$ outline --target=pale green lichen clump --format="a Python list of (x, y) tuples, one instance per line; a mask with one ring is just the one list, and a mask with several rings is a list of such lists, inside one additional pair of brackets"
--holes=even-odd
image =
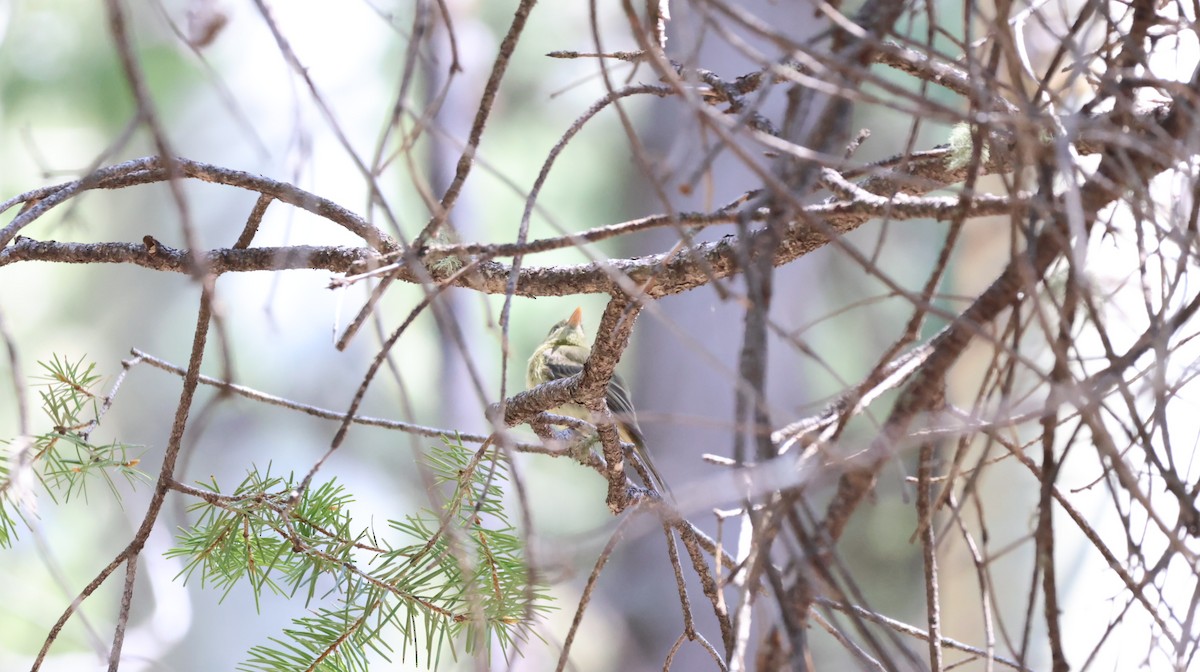
[[(954, 170), (965, 167), (970, 163), (973, 153), (971, 125), (964, 122), (953, 125), (949, 138), (950, 153), (946, 160), (948, 169)], [(980, 151), (980, 159), (982, 163), (987, 163), (990, 157), (990, 149), (986, 141)]]

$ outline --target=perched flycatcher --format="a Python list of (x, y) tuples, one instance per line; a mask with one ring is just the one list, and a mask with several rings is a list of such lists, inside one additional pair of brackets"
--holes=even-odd
[[(568, 319), (560, 321), (552, 327), (543, 343), (535, 350), (528, 363), (527, 376), (527, 385), (530, 389), (541, 383), (569, 377), (581, 372), (591, 350), (586, 344), (582, 323), (582, 308), (577, 308)], [(643, 435), (638, 425), (628, 389), (623, 380), (615, 373), (609, 383), (606, 393), (607, 407), (614, 417), (621, 440), (634, 445), (637, 457), (654, 478), (656, 488), (665, 493), (669, 491), (650, 458)], [(590, 421), (590, 414), (583, 405), (569, 404), (551, 410), (551, 412)]]

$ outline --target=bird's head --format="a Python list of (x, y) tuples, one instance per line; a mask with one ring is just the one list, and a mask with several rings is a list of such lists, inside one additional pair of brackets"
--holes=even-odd
[(545, 344), (557, 346), (567, 345), (574, 346), (585, 346), (586, 340), (582, 323), (582, 309), (577, 307), (569, 318), (558, 322), (552, 326), (545, 340)]

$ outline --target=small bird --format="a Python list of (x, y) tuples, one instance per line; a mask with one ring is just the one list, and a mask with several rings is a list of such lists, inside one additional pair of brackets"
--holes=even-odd
[[(539, 384), (572, 376), (581, 372), (591, 350), (586, 344), (582, 323), (582, 308), (577, 308), (568, 319), (557, 322), (549, 331), (545, 340), (534, 352), (529, 360), (527, 372), (527, 387), (531, 389)], [(614, 374), (609, 382), (606, 393), (607, 407), (614, 417), (621, 440), (634, 445), (637, 457), (650, 473), (656, 482), (650, 485), (656, 486), (661, 492), (669, 494), (669, 490), (650, 458), (642, 432), (638, 425), (627, 387), (619, 375)], [(590, 414), (583, 405), (569, 404), (550, 411), (556, 413), (590, 421)]]

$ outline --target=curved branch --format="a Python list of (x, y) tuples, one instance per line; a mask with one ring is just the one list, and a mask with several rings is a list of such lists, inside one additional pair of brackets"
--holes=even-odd
[[(380, 252), (390, 252), (400, 249), (395, 240), (354, 213), (332, 201), (286, 183), (250, 173), (216, 166), (183, 158), (175, 157), (173, 169), (183, 176), (207, 182), (232, 186), (267, 195), (340, 225), (363, 240), (368, 246)], [(98, 170), (79, 180), (29, 191), (0, 204), (0, 213), (19, 203), (26, 203), (25, 209), (7, 226), (0, 230), (0, 248), (6, 248), (20, 231), (57, 205), (85, 191), (93, 189), (114, 189), (169, 180), (170, 176), (160, 157), (145, 157)]]

